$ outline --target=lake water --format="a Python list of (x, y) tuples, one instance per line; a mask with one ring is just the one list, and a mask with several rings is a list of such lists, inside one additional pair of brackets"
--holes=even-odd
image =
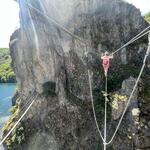
[[(2, 84), (0, 83), (0, 130), (4, 124), (6, 123), (9, 118), (10, 114), (10, 111), (9, 111), (12, 105), (11, 97), (14, 95), (16, 88), (16, 84), (10, 83)], [(3, 146), (1, 144), (0, 149), (0, 150), (4, 150)], [(0, 139), (2, 138), (2, 134), (1, 129), (0, 132)]]
[(6, 83), (4, 84), (0, 84), (0, 129), (4, 123), (8, 120), (10, 113), (10, 111), (9, 111), (12, 105), (11, 97), (14, 95), (16, 88), (16, 84), (10, 83)]

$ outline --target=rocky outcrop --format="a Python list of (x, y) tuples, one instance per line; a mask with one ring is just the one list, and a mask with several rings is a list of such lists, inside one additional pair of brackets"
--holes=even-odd
[[(115, 92), (115, 93), (112, 97), (112, 119), (116, 120), (120, 118), (127, 104), (128, 100), (128, 99), (130, 96), (136, 81), (133, 77), (130, 77), (130, 78), (123, 81), (121, 90), (119, 92)], [(132, 112), (133, 112), (133, 117), (135, 113), (135, 117), (137, 113), (136, 114), (138, 107), (138, 100), (137, 102), (138, 91), (136, 90), (133, 95), (131, 100), (133, 104), (130, 105), (136, 105), (131, 109), (134, 109), (129, 111)]]
[[(74, 150), (78, 149), (83, 150), (100, 149), (102, 143), (98, 135), (94, 121), (90, 102), (88, 78), (87, 73), (87, 67), (93, 72), (93, 92), (100, 126), (103, 130), (102, 120), (103, 122), (103, 102), (104, 98), (99, 94), (104, 88), (104, 77), (100, 59), (101, 53), (106, 50), (111, 51), (119, 47), (147, 26), (139, 11), (135, 7), (120, 0), (87, 0), (83, 1), (79, 0), (76, 1), (72, 0), (40, 1), (36, 0), (28, 1), (31, 5), (48, 16), (53, 18), (66, 28), (88, 42), (91, 47), (87, 47), (88, 54), (85, 58), (85, 52), (86, 48), (83, 43), (67, 34), (47, 18), (42, 15), (28, 5), (25, 0), (18, 1), (20, 8), (20, 18), (21, 28), (14, 33), (11, 38), (10, 50), (13, 61), (13, 66), (18, 83), (18, 88), (21, 99), (21, 106), (26, 103), (26, 99), (34, 91), (39, 95), (36, 99), (36, 103), (31, 109), (23, 121), (23, 140), (19, 143), (15, 142), (11, 142), (11, 149), (17, 150), (21, 149), (26, 150)], [(126, 48), (123, 52), (117, 53), (112, 61), (108, 80), (109, 88), (109, 92), (113, 92), (119, 89), (123, 80), (131, 76), (136, 77), (146, 48), (147, 40), (143, 39), (138, 43)], [(130, 150), (132, 148), (136, 148), (132, 143), (136, 142), (132, 139), (128, 139), (128, 127), (133, 125), (132, 120), (129, 120), (130, 117), (126, 115), (121, 128), (118, 133), (115, 140), (109, 148), (112, 149)], [(109, 121), (108, 129), (110, 133), (108, 137), (111, 135), (120, 115), (116, 119), (116, 121)], [(125, 83), (125, 93), (131, 92)], [(144, 144), (148, 138), (142, 139)], [(111, 115), (110, 110), (108, 115)]]
[[(138, 99), (139, 88), (134, 93), (129, 107), (127, 112), (126, 113), (125, 119), (123, 124), (127, 126), (126, 127), (122, 126), (121, 125), (120, 130), (118, 133), (120, 137), (116, 138), (114, 141), (113, 149), (119, 149), (120, 146), (122, 149), (140, 149), (145, 146), (145, 143), (141, 143), (142, 136), (141, 138), (140, 135), (140, 131), (141, 133), (140, 126), (140, 113), (141, 115)], [(126, 106), (128, 101), (134, 85), (135, 85), (136, 79), (132, 78), (134, 77), (129, 77), (131, 78), (125, 80), (122, 84), (122, 87), (120, 91), (116, 92), (112, 101), (112, 119), (115, 120), (119, 120)], [(127, 139), (121, 138), (121, 136), (123, 137), (122, 133), (126, 134)], [(126, 143), (126, 148), (122, 146), (122, 143)], [(146, 149), (147, 145), (145, 148)], [(116, 94), (117, 93), (119, 94)], [(140, 143), (142, 144), (139, 144)]]

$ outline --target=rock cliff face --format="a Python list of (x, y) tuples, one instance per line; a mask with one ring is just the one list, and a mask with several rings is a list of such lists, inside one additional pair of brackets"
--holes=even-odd
[[(18, 95), (21, 99), (20, 107), (26, 104), (27, 97), (32, 95), (34, 90), (39, 95), (36, 99), (36, 103), (31, 109), (22, 122), (24, 128), (22, 141), (16, 142), (10, 138), (11, 146), (6, 143), (6, 148), (17, 150), (21, 149), (26, 150), (90, 150), (101, 149), (102, 143), (97, 132), (93, 117), (90, 100), (88, 79), (87, 72), (88, 67), (93, 73), (93, 91), (97, 115), (100, 127), (103, 131), (103, 125), (104, 99), (100, 93), (104, 87), (104, 77), (100, 59), (101, 53), (106, 50), (111, 52), (122, 45), (147, 26), (139, 11), (135, 7), (120, 0), (57, 0), (29, 0), (28, 3), (24, 0), (19, 0), (20, 12), (20, 18), (21, 28), (12, 34), (10, 45), (11, 54), (13, 61), (13, 66), (18, 82)], [(148, 104), (149, 99), (148, 86), (149, 82), (142, 81), (142, 90), (137, 92), (131, 105), (127, 113), (120, 129), (112, 144), (108, 148), (116, 150), (146, 149), (150, 149), (149, 140), (149, 131), (148, 122), (149, 118), (148, 113), (149, 109)], [(123, 83), (121, 91), (128, 97), (131, 91), (132, 84), (135, 79), (133, 78), (128, 79), (131, 76), (136, 77), (140, 68), (145, 51), (147, 47), (147, 42), (146, 38), (128, 47), (115, 55), (111, 63), (111, 67), (108, 82), (109, 86), (108, 90), (112, 93), (120, 89), (123, 80), (129, 79)], [(62, 25), (75, 34), (87, 41), (91, 46), (87, 48), (89, 57), (85, 58), (85, 51), (86, 47), (79, 41), (66, 33), (53, 23), (34, 9), (29, 6), (29, 4), (48, 16), (53, 18)], [(111, 117), (111, 111), (113, 116), (115, 110), (109, 108), (108, 138), (111, 138), (119, 117), (115, 118)], [(148, 71), (148, 64), (143, 77), (148, 81), (149, 69)], [(137, 108), (139, 111), (135, 117), (132, 113), (137, 112)], [(119, 110), (120, 114), (123, 111)], [(138, 121), (138, 125), (135, 123)]]

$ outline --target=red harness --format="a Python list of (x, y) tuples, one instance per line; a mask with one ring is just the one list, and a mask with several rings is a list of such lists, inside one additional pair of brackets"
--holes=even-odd
[(105, 77), (107, 75), (110, 64), (110, 60), (109, 56), (103, 56), (102, 60), (103, 58), (103, 66), (105, 74)]

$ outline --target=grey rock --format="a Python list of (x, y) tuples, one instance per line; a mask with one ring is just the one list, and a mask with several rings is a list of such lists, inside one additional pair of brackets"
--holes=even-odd
[[(88, 67), (93, 73), (93, 90), (97, 89), (102, 90), (104, 77), (100, 59), (101, 53), (106, 50), (110, 52), (116, 49), (124, 44), (143, 29), (148, 26), (142, 17), (140, 11), (133, 6), (120, 0), (75, 0), (48, 0), (39, 1), (37, 0), (28, 1), (32, 5), (48, 16), (53, 18), (70, 31), (87, 41), (91, 45), (87, 49), (88, 58), (85, 57), (85, 47), (81, 42), (67, 34), (50, 21), (25, 4), (25, 0), (19, 1), (20, 11), (20, 21), (21, 25), (20, 29), (14, 32), (10, 40), (10, 47), (13, 67), (17, 78), (19, 92), (27, 95), (21, 99), (21, 105), (25, 104), (26, 97), (32, 93), (32, 91), (36, 91), (39, 95), (36, 100), (36, 104), (32, 108), (24, 119), (23, 122), (26, 128), (25, 135), (30, 135), (30, 138), (26, 137), (26, 140), (20, 144), (14, 143), (12, 150), (19, 150), (21, 145), (22, 150), (29, 150), (33, 149), (40, 150), (56, 149), (63, 150), (89, 150), (96, 149), (98, 145), (102, 145), (94, 122), (93, 115), (91, 110), (88, 79), (87, 72)], [(127, 135), (131, 136), (127, 129), (133, 130), (133, 132), (137, 131), (134, 118), (131, 113), (124, 120), (117, 136), (112, 145), (114, 150), (130, 150), (136, 140), (129, 139)], [(133, 67), (142, 62), (138, 55), (135, 51), (139, 51), (143, 54), (140, 50), (145, 48), (138, 43), (122, 52), (117, 53), (112, 61), (110, 71), (112, 73), (125, 64), (130, 62)], [(57, 95), (54, 97), (46, 97), (42, 95), (43, 91), (42, 85), (47, 82), (52, 82), (56, 83), (56, 91)], [(133, 78), (129, 78), (129, 83), (126, 79), (130, 76), (129, 74), (118, 81), (121, 85), (123, 81), (122, 91), (128, 96), (134, 83)], [(113, 133), (113, 127), (117, 124), (113, 121), (108, 123), (109, 132)], [(137, 107), (137, 92), (134, 97), (135, 101), (130, 110)], [(99, 125), (103, 128), (102, 120), (103, 116), (99, 116)], [(143, 45), (147, 40), (143, 39)], [(143, 145), (147, 139), (143, 139)], [(120, 116), (121, 110), (118, 116)]]

